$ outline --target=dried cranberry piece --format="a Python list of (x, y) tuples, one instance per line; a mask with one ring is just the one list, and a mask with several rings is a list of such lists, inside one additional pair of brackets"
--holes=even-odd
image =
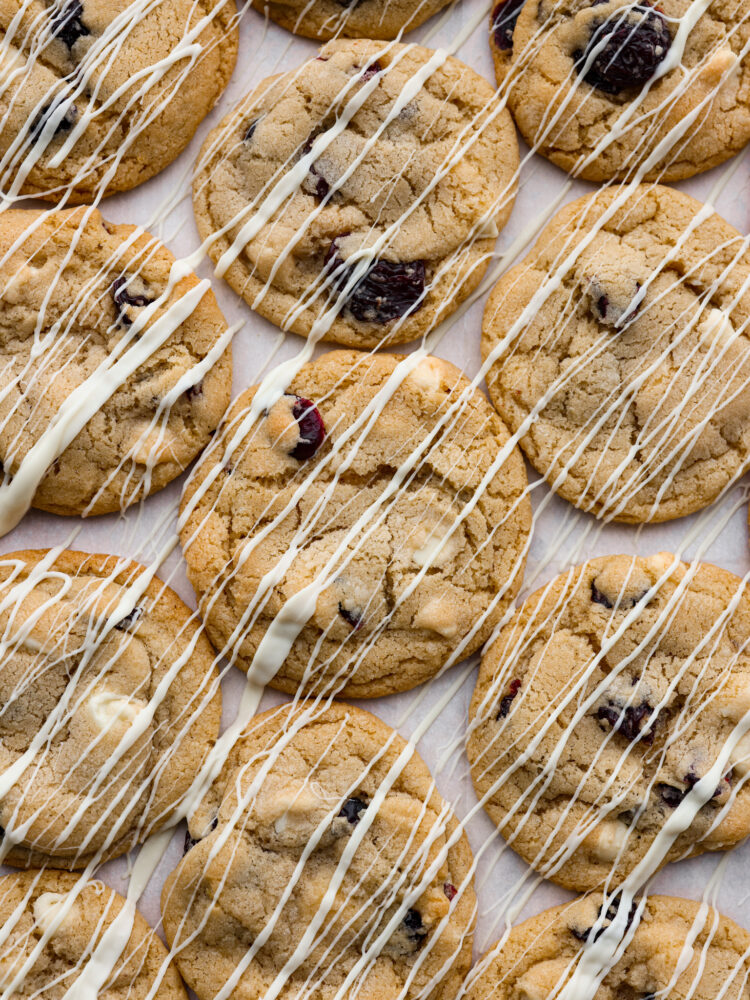
[(521, 680), (515, 679), (510, 682), (507, 694), (501, 699), (498, 712), (496, 718), (498, 719), (507, 717), (512, 703), (521, 687)]
[(345, 801), (338, 815), (344, 818), (352, 825), (356, 825), (359, 821), (361, 813), (365, 811), (367, 807), (367, 803), (358, 797), (352, 797)]
[[(43, 107), (38, 114), (30, 127), (29, 134), (30, 142), (35, 143), (40, 139), (44, 130), (47, 121), (60, 105), (62, 100), (58, 99), (51, 102)], [(55, 136), (70, 131), (77, 121), (78, 113), (75, 105), (70, 105), (57, 125), (53, 134)]]
[(54, 12), (51, 18), (50, 25), (52, 35), (63, 42), (70, 49), (79, 38), (91, 34), (82, 22), (83, 10), (83, 5), (77, 0), (73, 0), (64, 5), (62, 9)]
[[(350, 292), (346, 300), (346, 307), (356, 320), (384, 325), (418, 310), (423, 304), (426, 274), (424, 261), (398, 262), (379, 260), (372, 264)], [(327, 266), (333, 282), (338, 288), (344, 288), (350, 277), (354, 267), (346, 266), (336, 253), (336, 240), (333, 240), (327, 256)]]
[(665, 17), (659, 10), (644, 2), (629, 9), (619, 9), (604, 21), (594, 22), (592, 34), (584, 51), (576, 50), (572, 56), (577, 69), (580, 73), (595, 48), (597, 52), (583, 78), (587, 83), (607, 94), (616, 94), (627, 88), (640, 87), (651, 79), (668, 52), (672, 40)]
[(326, 433), (322, 417), (312, 401), (302, 397), (296, 396), (292, 408), (292, 414), (299, 426), (299, 440), (291, 452), (291, 456), (299, 461), (307, 460), (314, 455), (324, 440)]
[(137, 606), (132, 609), (132, 611), (117, 623), (114, 626), (115, 629), (121, 631), (129, 631), (139, 621), (143, 614), (143, 607)]
[(376, 60), (369, 65), (362, 74), (361, 78), (361, 82), (366, 82), (376, 75), (382, 72), (383, 68), (381, 64)]
[(671, 808), (676, 808), (682, 801), (687, 793), (686, 791), (665, 783), (657, 783), (656, 789), (660, 797), (665, 804)]
[(644, 701), (637, 705), (629, 705), (624, 708), (609, 700), (607, 705), (600, 706), (597, 711), (597, 718), (610, 724), (612, 728), (631, 742), (638, 740), (651, 744), (654, 737), (653, 729), (649, 728), (645, 733), (641, 732), (643, 722), (651, 715), (653, 708), (648, 702)]
[(128, 291), (128, 283), (129, 279), (125, 276), (121, 276), (116, 278), (112, 285), (111, 290), (115, 304), (118, 308), (118, 319), (127, 326), (131, 325), (132, 319), (126, 314), (124, 310), (126, 306), (138, 307), (144, 307), (152, 303), (155, 300), (143, 294), (133, 294)]
[[(614, 609), (615, 605), (611, 599), (596, 586), (595, 580), (591, 582), (591, 598), (593, 603), (599, 604), (610, 610)], [(645, 597), (648, 591), (644, 591), (639, 594), (628, 598), (623, 598), (618, 594), (615, 599), (618, 604), (618, 610), (628, 610), (634, 607)]]
[[(689, 791), (701, 780), (701, 776), (691, 768), (686, 775), (683, 780)], [(720, 784), (712, 794), (712, 798), (720, 797), (724, 790)], [(727, 784), (731, 785), (732, 772), (730, 771), (722, 780)]]
[(525, 0), (502, 0), (494, 9), (492, 15), (492, 37), (497, 48), (507, 51), (512, 49), (514, 28)]
[(456, 887), (452, 883), (446, 882), (443, 885), (443, 891), (448, 900), (451, 901), (456, 897), (457, 891)]
[(363, 618), (362, 613), (348, 609), (339, 601), (338, 608), (339, 613), (350, 626), (353, 630), (357, 630), (361, 627)]
[[(613, 901), (609, 905), (604, 916), (604, 919), (593, 936), (592, 941), (595, 942), (616, 917), (618, 910), (618, 905), (617, 901)], [(581, 930), (571, 927), (570, 930), (574, 937), (583, 942), (587, 942), (593, 930), (593, 926)], [(626, 933), (630, 927), (634, 918), (637, 908), (635, 901), (631, 906), (627, 917), (625, 929)], [(599, 908), (598, 917), (601, 917), (603, 903)]]
[(414, 942), (417, 948), (421, 947), (424, 940), (427, 936), (427, 931), (424, 927), (421, 915), (419, 911), (415, 909), (409, 909), (404, 917), (403, 924), (407, 932), (408, 937)]

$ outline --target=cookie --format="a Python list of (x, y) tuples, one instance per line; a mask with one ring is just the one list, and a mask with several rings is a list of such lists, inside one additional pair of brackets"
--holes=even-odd
[[(617, 556), (594, 559), (559, 577), (527, 599), (484, 656), (471, 704), (467, 749), (475, 789), (491, 818), (521, 857), (547, 877), (570, 889), (587, 890), (611, 876), (615, 885), (636, 867), (690, 791), (710, 772), (715, 787), (686, 830), (673, 842), (665, 835), (656, 849), (662, 864), (686, 856), (729, 848), (750, 833), (750, 790), (745, 779), (750, 759), (750, 738), (737, 728), (750, 705), (750, 601), (745, 584), (731, 573), (703, 563), (689, 567), (664, 553), (652, 557)], [(697, 809), (704, 790), (699, 788), (692, 800)]]
[[(358, 348), (406, 342), (422, 336), (455, 309), (480, 282), (499, 231), (509, 217), (515, 194), (519, 154), (512, 121), (488, 84), (468, 67), (448, 56), (425, 80), (426, 66), (437, 54), (420, 46), (357, 40), (329, 42), (312, 61), (291, 72), (264, 81), (206, 138), (194, 180), (194, 207), (198, 230), (222, 276), (258, 313), (285, 329)], [(316, 141), (327, 144), (304, 169)], [(283, 187), (285, 197), (273, 209)], [(338, 120), (339, 134), (330, 133)]]
[[(750, 944), (750, 934), (730, 919), (691, 900), (653, 894), (646, 899), (641, 913), (632, 914), (639, 921), (623, 955), (606, 973), (595, 993), (586, 994), (601, 1000), (622, 996), (640, 1000), (656, 996), (685, 997), (706, 1000), (719, 996), (739, 1000), (747, 995), (746, 981), (750, 970), (747, 955)], [(601, 918), (602, 897), (594, 895), (551, 908), (511, 929), (510, 934), (478, 962), (465, 995), (467, 1000), (545, 1000), (557, 995), (563, 983), (567, 981), (586, 940), (608, 921)]]
[[(0, 925), (3, 929), (3, 944), (0, 953), (0, 989), (9, 990), (9, 1000), (42, 996), (47, 1000), (63, 1000), (86, 968), (91, 975), (90, 959), (106, 933), (118, 919), (131, 920), (128, 915), (120, 917), (126, 900), (99, 880), (81, 881), (74, 875), (53, 871), (36, 871), (0, 877)], [(139, 913), (132, 915), (132, 931), (98, 993), (113, 1000), (187, 1000), (187, 994), (176, 971), (168, 962), (168, 954), (162, 942)], [(111, 961), (111, 947), (98, 953), (105, 963)]]
[(309, 995), (311, 984), (316, 998), (418, 997), (453, 1000), (469, 966), (476, 901), (471, 878), (472, 858), (469, 844), (420, 757), (390, 728), (370, 713), (339, 703), (322, 708), (300, 703), (277, 707), (257, 717), (238, 743), (190, 824), (186, 855), (165, 883), (162, 898), (163, 926), (182, 976), (201, 1000), (210, 1000), (230, 981), (236, 996), (260, 997), (271, 989), (283, 1000)]
[[(3, 302), (0, 336), (0, 455), (7, 489), (21, 468), (34, 480), (23, 502), (59, 514), (96, 514), (123, 509), (164, 486), (181, 473), (208, 442), (230, 399), (231, 358), (226, 325), (212, 292), (191, 273), (170, 287), (174, 256), (152, 236), (137, 234), (134, 226), (109, 224), (96, 210), (75, 209), (49, 213), (13, 210), (0, 215), (0, 285)], [(31, 452), (41, 442), (55, 441), (62, 407), (77, 389), (75, 416), (82, 427), (66, 448), (63, 442), (44, 458)], [(132, 371), (119, 376), (113, 365), (122, 358)], [(80, 416), (94, 402), (91, 419)], [(215, 355), (223, 337), (227, 348)]]
[(153, 6), (139, 0), (62, 0), (54, 5), (46, 0), (8, 0), (0, 6), (0, 39), (7, 82), (0, 94), (0, 181), (3, 191), (58, 201), (65, 195), (67, 204), (93, 201), (94, 197), (136, 187), (163, 169), (181, 153), (226, 86), (234, 67), (238, 44), (235, 0), (165, 0)]
[(291, 648), (263, 679), (284, 692), (336, 690), (352, 697), (373, 697), (410, 689), (481, 646), (520, 587), (531, 522), (524, 463), (484, 396), (450, 363), (431, 357), (409, 362), (395, 355), (334, 351), (301, 368), (282, 397), (255, 417), (251, 414), (256, 387), (244, 392), (229, 409), (224, 429), (201, 459), (183, 494), (180, 531), (187, 567), (210, 638), (218, 650), (230, 647), (235, 665), (248, 671), (261, 642), (289, 601), (300, 602), (304, 587), (315, 588), (314, 605), (295, 625)]
[(0, 558), (0, 619), (5, 647), (0, 682), (0, 775), (4, 775), (0, 805), (0, 825), (3, 831), (2, 860), (19, 867), (47, 866), (71, 869), (126, 853), (168, 822), (183, 799), (218, 735), (221, 701), (212, 648), (177, 595), (156, 578), (144, 588), (144, 567), (127, 559), (69, 551), (60, 554), (39, 550), (13, 553)]
[(683, 179), (712, 168), (739, 152), (750, 139), (750, 0), (715, 0), (699, 10), (688, 0), (665, 0), (657, 4), (624, 0), (508, 0), (496, 17), (490, 35), (499, 83), (506, 78), (509, 40), (512, 50), (508, 101), (516, 123), (529, 146), (564, 170), (591, 181), (632, 178), (667, 181)]
[(346, 38), (361, 38), (392, 39), (419, 26), (447, 4), (448, 0), (416, 0), (318, 0), (313, 4), (299, 0), (280, 0), (268, 3), (263, 0), (253, 0), (253, 5), (257, 10), (288, 30), (306, 37), (322, 40), (341, 37)]
[(560, 496), (598, 517), (635, 523), (678, 518), (709, 505), (750, 466), (750, 357), (748, 331), (750, 312), (750, 258), (743, 237), (722, 218), (688, 196), (665, 187), (643, 185), (631, 192), (616, 186), (568, 204), (543, 231), (529, 256), (501, 278), (488, 300), (483, 321), (482, 354), (493, 362), (486, 376), (490, 396), (502, 418), (517, 433), (527, 458)]

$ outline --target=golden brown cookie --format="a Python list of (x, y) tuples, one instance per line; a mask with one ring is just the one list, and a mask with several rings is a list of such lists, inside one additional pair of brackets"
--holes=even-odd
[(238, 39), (235, 0), (163, 0), (155, 5), (142, 0), (60, 0), (55, 4), (40, 0), (2, 0), (0, 7), (0, 38), (3, 70), (7, 80), (0, 94), (0, 178), (1, 190), (59, 200), (67, 190), (67, 204), (92, 201), (95, 195), (127, 190), (149, 179), (179, 156), (228, 83), (236, 59)]
[(187, 994), (176, 971), (168, 962), (167, 951), (159, 938), (137, 911), (134, 915), (131, 932), (119, 956), (101, 944), (103, 937), (122, 913), (125, 899), (98, 880), (81, 881), (74, 875), (51, 871), (34, 871), (0, 877), (0, 925), (3, 929), (3, 942), (0, 948), (0, 988), (6, 990), (13, 985), (8, 994), (9, 1000), (25, 1000), (39, 996), (47, 1000), (64, 1000), (85, 968), (98, 948), (97, 958), (104, 963), (112, 962), (98, 995), (114, 1000), (187, 1000)]
[(182, 974), (201, 1000), (209, 1000), (231, 981), (235, 996), (263, 996), (272, 984), (280, 1000), (306, 995), (312, 985), (318, 999), (396, 997), (453, 1000), (470, 963), (475, 900), (471, 876), (472, 857), (469, 845), (421, 759), (394, 731), (370, 713), (339, 703), (324, 709), (305, 702), (272, 709), (256, 718), (238, 743), (197, 813), (191, 819), (187, 854), (165, 883), (162, 902), (164, 928)]
[[(519, 154), (512, 121), (489, 85), (466, 65), (422, 47), (362, 40), (338, 40), (325, 45), (318, 56), (294, 71), (263, 81), (205, 140), (194, 183), (194, 210), (201, 238), (212, 240), (207, 251), (231, 286), (257, 311), (278, 326), (305, 336), (311, 334), (355, 348), (407, 342), (421, 336), (452, 312), (480, 282), (499, 231), (509, 217), (515, 195)], [(328, 144), (307, 164), (315, 141)], [(337, 121), (340, 132), (329, 134)]]
[(420, 25), (447, 4), (449, 0), (315, 0), (314, 4), (302, 0), (253, 0), (253, 6), (263, 14), (290, 31), (311, 38), (323, 40), (334, 38), (357, 38), (394, 39), (402, 32), (409, 32)]
[[(98, 211), (78, 209), (53, 212), (10, 210), (0, 216), (0, 282), (3, 304), (0, 326), (0, 460), (8, 483), (28, 457), (37, 483), (32, 505), (59, 514), (96, 514), (122, 509), (163, 487), (182, 472), (208, 442), (230, 399), (232, 349), (228, 346), (212, 361), (219, 339), (227, 336), (226, 324), (211, 290), (200, 292), (198, 279), (192, 273), (169, 285), (175, 259), (161, 243), (146, 233), (135, 238), (135, 226), (109, 224)], [(94, 413), (70, 443), (47, 467), (29, 454), (45, 435), (52, 436), (64, 403), (78, 389), (77, 413), (94, 400)], [(131, 374), (116, 375), (115, 363), (129, 364), (130, 351), (144, 351)], [(148, 333), (155, 339), (147, 348)]]
[[(603, 1000), (622, 997), (644, 1000), (651, 997), (690, 997), (705, 1000), (720, 996), (732, 1000), (743, 1000), (747, 995), (747, 980), (750, 970), (747, 956), (750, 945), (750, 933), (708, 906), (703, 913), (695, 901), (670, 896), (652, 895), (648, 897), (639, 916), (635, 911), (630, 917), (639, 921), (625, 952), (606, 974), (592, 998)], [(570, 976), (584, 943), (610, 922), (607, 915), (601, 916), (601, 898), (595, 894), (545, 911), (513, 928), (507, 938), (479, 960), (472, 974), (465, 1000), (546, 1000), (556, 995)]]
[(491, 40), (499, 82), (506, 78), (509, 50), (502, 45), (512, 45), (508, 101), (517, 125), (530, 147), (568, 172), (593, 181), (632, 178), (641, 169), (646, 180), (675, 181), (705, 171), (738, 153), (750, 139), (750, 2), (746, 0), (714, 0), (705, 7), (686, 0), (666, 0), (657, 4), (625, 0), (508, 0), (496, 10)]
[(294, 622), (293, 644), (268, 682), (284, 691), (329, 689), (355, 697), (374, 697), (412, 688), (481, 646), (520, 587), (531, 523), (525, 470), (518, 450), (509, 448), (507, 431), (486, 400), (453, 365), (434, 357), (423, 358), (409, 374), (398, 378), (399, 356), (336, 350), (301, 368), (281, 398), (254, 418), (249, 417), (256, 389), (243, 393), (228, 411), (224, 429), (204, 455), (183, 492), (181, 538), (188, 570), (210, 638), (218, 650), (230, 646), (237, 666), (248, 671), (262, 640), (285, 605), (315, 588), (309, 618)]
[(0, 558), (0, 624), (5, 645), (0, 682), (0, 775), (14, 777), (0, 804), (0, 826), (12, 846), (3, 860), (17, 866), (83, 867), (95, 856), (102, 860), (125, 853), (169, 822), (184, 798), (218, 735), (221, 700), (212, 648), (177, 595), (156, 578), (142, 592), (144, 567), (127, 559), (67, 551), (54, 558), (49, 550), (16, 552)]
[[(730, 848), (750, 833), (750, 790), (745, 780), (750, 762), (750, 737), (739, 727), (750, 706), (750, 595), (740, 578), (706, 563), (690, 567), (663, 553), (652, 557), (617, 556), (594, 559), (559, 577), (527, 599), (484, 656), (471, 705), (467, 749), (475, 788), (486, 810), (512, 846), (532, 867), (569, 889), (587, 890), (612, 877), (617, 885), (643, 858), (689, 793), (697, 814), (675, 840), (662, 836), (659, 865), (681, 857)], [(695, 787), (710, 773), (709, 787)]]
[(509, 428), (522, 434), (520, 444), (530, 462), (563, 498), (598, 517), (632, 522), (661, 521), (686, 515), (710, 504), (750, 466), (750, 259), (743, 236), (721, 218), (687, 195), (660, 185), (641, 185), (628, 195), (626, 188), (613, 187), (571, 202), (546, 226), (529, 256), (501, 278), (488, 300), (483, 321), (482, 354), (493, 362), (486, 376), (490, 397)]

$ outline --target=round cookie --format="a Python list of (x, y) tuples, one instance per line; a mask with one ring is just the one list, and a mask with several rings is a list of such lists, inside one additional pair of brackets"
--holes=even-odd
[[(190, 821), (186, 856), (165, 882), (162, 898), (163, 925), (181, 973), (200, 1000), (209, 1000), (236, 974), (235, 996), (264, 996), (273, 982), (280, 1000), (306, 995), (312, 983), (317, 1000), (356, 996), (366, 1000), (384, 997), (453, 999), (470, 964), (476, 901), (471, 878), (472, 858), (469, 844), (416, 751), (396, 765), (407, 744), (388, 726), (367, 712), (340, 703), (324, 708), (305, 703), (282, 705), (257, 717), (236, 746), (203, 803)], [(301, 956), (295, 954), (305, 933), (313, 935)]]
[[(747, 995), (747, 978), (750, 971), (747, 955), (750, 944), (750, 933), (708, 906), (702, 914), (700, 904), (687, 899), (651, 894), (646, 900), (633, 936), (619, 960), (608, 970), (595, 993), (586, 994), (597, 1000), (609, 1000), (614, 997), (689, 997), (704, 1000), (720, 996), (732, 1000), (743, 1000)], [(559, 995), (560, 986), (569, 979), (576, 959), (595, 924), (598, 929), (610, 921), (600, 921), (601, 897), (594, 894), (545, 911), (513, 928), (505, 940), (499, 943), (478, 961), (464, 995), (467, 1000), (543, 1000)]]
[(253, 7), (285, 28), (299, 35), (320, 40), (326, 40), (336, 37), (390, 39), (396, 38), (401, 32), (413, 30), (448, 4), (449, 0), (356, 0), (316, 0), (312, 4), (303, 0), (276, 0), (272, 2), (253, 0)]
[[(591, 181), (631, 178), (644, 169), (643, 179), (669, 181), (686, 178), (718, 165), (741, 150), (750, 138), (750, 0), (713, 0), (705, 10), (693, 13), (691, 0), (665, 0), (657, 5), (618, 0), (528, 0), (507, 20), (505, 32), (490, 32), (499, 83), (505, 78), (508, 51), (497, 44), (510, 34), (512, 42), (512, 82), (508, 101), (516, 123), (530, 147), (566, 171)], [(678, 30), (681, 24), (687, 32), (682, 51)]]
[[(307, 337), (317, 322), (316, 336), (356, 348), (406, 342), (422, 336), (450, 313), (480, 283), (499, 230), (508, 219), (515, 195), (519, 153), (512, 121), (487, 82), (462, 63), (448, 57), (417, 87), (433, 52), (423, 47), (361, 40), (325, 44), (319, 56), (290, 73), (263, 81), (206, 139), (194, 181), (194, 209), (200, 236), (212, 240), (207, 250), (232, 288), (263, 316), (282, 327)], [(301, 175), (299, 163), (322, 134), (349, 115), (351, 119)], [(276, 185), (289, 185), (279, 207), (270, 213), (270, 197)], [(368, 262), (366, 271), (350, 289), (355, 266)], [(249, 213), (261, 203), (270, 214), (267, 220)], [(363, 102), (354, 115), (349, 102)], [(365, 99), (359, 94), (364, 86), (372, 89)], [(248, 220), (256, 232), (242, 231)]]
[(282, 397), (256, 421), (248, 417), (257, 388), (248, 389), (229, 408), (224, 429), (201, 459), (182, 496), (181, 539), (189, 574), (209, 636), (218, 650), (231, 646), (235, 665), (248, 671), (260, 644), (284, 606), (307, 586), (315, 586), (314, 610), (303, 621), (296, 618), (292, 646), (265, 681), (284, 692), (334, 690), (352, 697), (373, 697), (410, 689), (435, 675), (450, 658), (461, 659), (482, 645), (521, 585), (531, 519), (524, 465), (515, 447), (503, 458), (509, 435), (483, 395), (451, 364), (428, 356), (399, 381), (396, 369), (403, 357), (336, 350), (301, 368)]
[(62, 0), (54, 5), (40, 0), (9, 0), (0, 7), (0, 41), (4, 50), (4, 66), (9, 78), (0, 95), (0, 147), (2, 190), (59, 201), (65, 195), (68, 204), (92, 201), (97, 196), (131, 189), (158, 173), (180, 154), (229, 82), (238, 48), (237, 12), (234, 0), (163, 0), (155, 5), (142, 0)]
[[(0, 802), (0, 825), (3, 830), (3, 861), (21, 867), (81, 868), (95, 857), (104, 860), (127, 852), (170, 821), (216, 740), (220, 723), (221, 700), (212, 648), (177, 595), (156, 578), (141, 592), (143, 567), (127, 559), (67, 551), (54, 558), (49, 550), (15, 552), (0, 559), (0, 625), (6, 645), (0, 677), (0, 776), (18, 767)], [(107, 619), (117, 613), (122, 618), (106, 630)]]
[(488, 391), (500, 415), (513, 431), (522, 431), (520, 444), (531, 463), (563, 498), (598, 517), (635, 523), (678, 518), (709, 505), (750, 466), (750, 342), (747, 327), (750, 316), (750, 258), (741, 235), (715, 213), (699, 220), (705, 206), (683, 194), (662, 186), (641, 185), (627, 198), (625, 188), (611, 188), (569, 203), (543, 231), (529, 256), (500, 279), (488, 300), (483, 321), (482, 354), (493, 362), (487, 374)]
[[(19, 975), (20, 980), (8, 994), (9, 1000), (44, 996), (46, 1000), (63, 1000), (86, 967), (103, 936), (122, 912), (126, 900), (99, 880), (80, 881), (75, 875), (52, 871), (35, 871), (0, 877), (0, 923), (4, 935), (0, 958), (0, 988), (7, 990)], [(168, 963), (168, 955), (163, 943), (136, 910), (130, 936), (98, 994), (111, 1000), (145, 1000), (152, 996), (159, 1000), (187, 1000), (187, 994), (174, 967)], [(49, 935), (37, 956), (33, 954), (44, 935)], [(33, 958), (29, 967), (25, 963)]]
[[(740, 578), (708, 564), (671, 566), (674, 556), (662, 554), (650, 557), (617, 556), (594, 559), (562, 575), (527, 599), (484, 656), (471, 704), (467, 750), (475, 789), (490, 817), (524, 860), (559, 884), (579, 891), (597, 887), (611, 874), (618, 885), (643, 858), (678, 805), (715, 763), (750, 704), (750, 598)], [(750, 766), (750, 738), (744, 736), (732, 750), (726, 771), (717, 781), (714, 796), (701, 807), (688, 829), (665, 844), (661, 864), (684, 857), (731, 847), (750, 833), (750, 789), (745, 779)]]
[[(46, 471), (41, 466), (33, 506), (59, 514), (96, 514), (122, 509), (160, 489), (181, 473), (207, 443), (229, 402), (231, 385), (231, 351), (229, 347), (203, 372), (227, 327), (210, 289), (192, 307), (188, 298), (199, 283), (194, 274), (182, 278), (138, 333), (132, 329), (147, 306), (166, 294), (174, 258), (162, 244), (147, 234), (136, 236), (135, 226), (109, 224), (97, 211), (82, 208), (57, 212), (10, 210), (0, 216), (0, 286), (3, 302), (0, 338), (0, 457), (8, 485), (35, 444), (52, 428), (66, 399), (102, 366), (111, 365), (129, 349), (145, 349), (144, 334), (159, 324), (167, 336), (124, 381), (117, 378), (101, 393), (101, 407)], [(182, 378), (187, 383), (173, 403), (169, 396)]]

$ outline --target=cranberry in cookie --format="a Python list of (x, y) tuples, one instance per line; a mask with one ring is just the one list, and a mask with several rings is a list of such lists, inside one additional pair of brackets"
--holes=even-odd
[(543, 230), (530, 254), (501, 278), (488, 299), (483, 320), (482, 353), (490, 365), (486, 378), (490, 397), (506, 424), (521, 435), (520, 444), (530, 462), (560, 496), (598, 518), (636, 523), (666, 521), (705, 508), (750, 467), (750, 256), (743, 236), (717, 214), (681, 192), (659, 185), (641, 185), (633, 190), (614, 186), (577, 200), (564, 207)]
[(511, 118), (487, 82), (459, 61), (422, 47), (363, 40), (336, 40), (325, 45), (318, 56), (293, 71), (263, 82), (207, 136), (196, 170), (193, 198), (197, 226), (220, 273), (251, 307), (283, 329), (356, 347), (406, 342), (422, 336), (450, 313), (480, 283), (499, 231), (509, 217), (515, 195), (519, 153)]
[(507, 83), (509, 104), (516, 123), (528, 145), (566, 171), (592, 181), (633, 178), (673, 182), (706, 171), (739, 152), (750, 139), (750, 0), (715, 1), (697, 6), (689, 0), (664, 0), (658, 4), (645, 0), (527, 0), (518, 5), (508, 0), (495, 9), (490, 26), (490, 41), (499, 83)]
[(140, 0), (29, 0), (4, 0), (0, 7), (0, 42), (5, 82), (0, 93), (0, 190), (74, 204), (138, 186), (168, 165), (181, 153), (226, 86), (234, 67), (238, 44), (235, 0), (161, 0), (157, 5)]
[(412, 688), (481, 646), (521, 585), (530, 528), (530, 509), (524, 465), (504, 426), (485, 399), (455, 367), (440, 359), (335, 351), (301, 368), (281, 396), (259, 404), (256, 387), (241, 394), (228, 411), (224, 428), (204, 454), (186, 486), (182, 500), (181, 539), (190, 577), (211, 641), (252, 676), (285, 691), (341, 690), (351, 697), (372, 697)]
[(192, 845), (165, 883), (162, 896), (163, 925), (181, 974), (201, 1000), (210, 1000), (230, 981), (236, 996), (261, 997), (272, 987), (281, 1000), (308, 996), (311, 983), (319, 1000), (343, 997), (453, 1000), (469, 967), (476, 904), (470, 846), (420, 757), (395, 731), (371, 714), (338, 702), (325, 707), (303, 702), (279, 706), (256, 717), (235, 745), (225, 765), (189, 823)]
[[(492, 819), (520, 856), (546, 877), (576, 891), (592, 889), (610, 879), (617, 886), (651, 850), (654, 869), (679, 858), (732, 847), (750, 833), (750, 737), (746, 715), (750, 706), (750, 598), (744, 581), (708, 563), (687, 565), (663, 553), (651, 557), (619, 556), (597, 558), (568, 571), (528, 597), (485, 654), (471, 704), (467, 749), (476, 793)], [(662, 832), (683, 802), (690, 809), (689, 822), (672, 836)]]

